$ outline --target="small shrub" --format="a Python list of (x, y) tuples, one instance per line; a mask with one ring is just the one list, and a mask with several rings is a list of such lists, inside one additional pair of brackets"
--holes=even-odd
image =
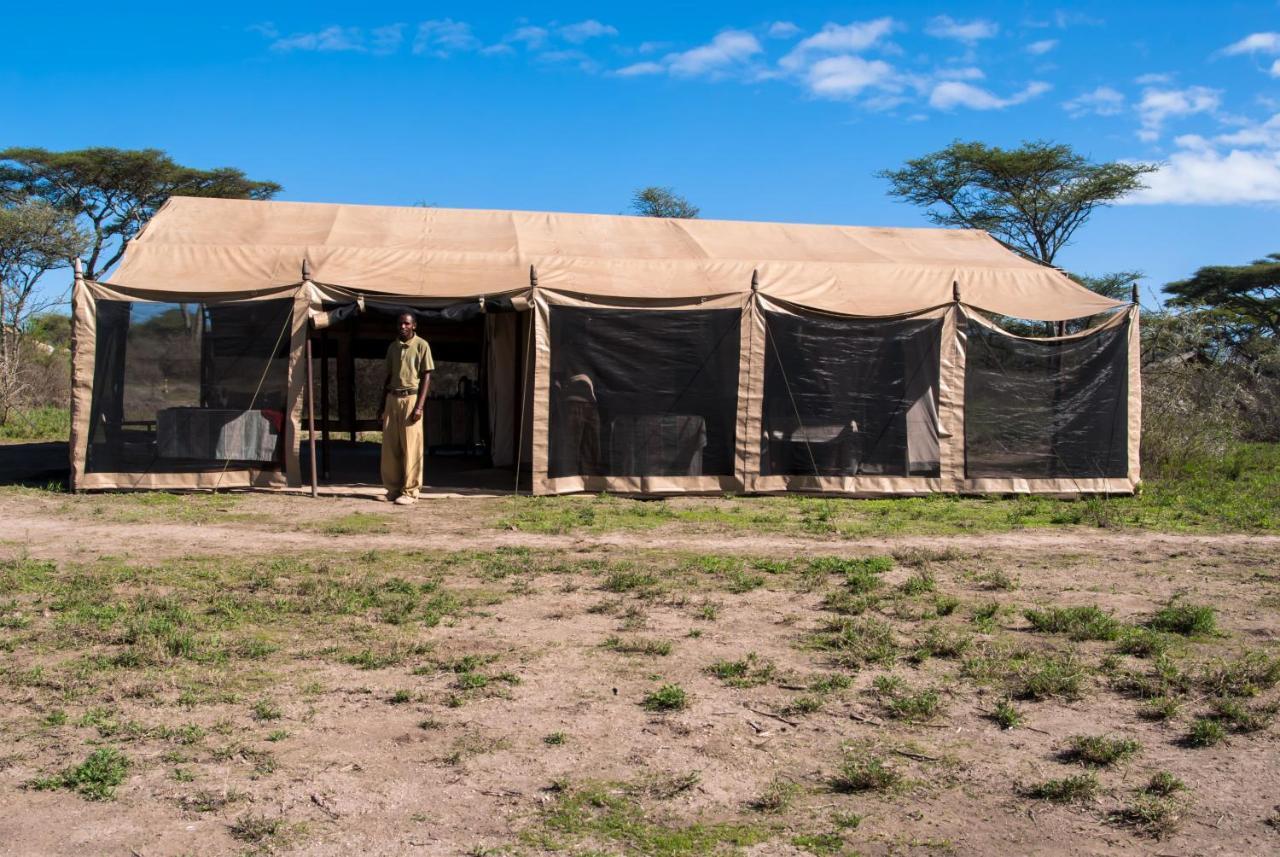
[(995, 628), (995, 620), (1001, 610), (1000, 602), (992, 601), (974, 607), (972, 618), (973, 623), (982, 633), (991, 633)]
[(405, 689), (399, 689), (392, 694), (388, 699), (388, 703), (394, 705), (399, 705), (411, 702), (413, 697), (411, 692)]
[(898, 588), (901, 593), (907, 596), (916, 596), (936, 591), (937, 586), (935, 577), (929, 570), (921, 568), (917, 570), (906, 580)]
[(1153, 629), (1185, 636), (1213, 634), (1216, 630), (1216, 613), (1212, 606), (1191, 604), (1174, 599), (1154, 615), (1148, 624)]
[(1272, 657), (1260, 651), (1250, 651), (1233, 661), (1219, 662), (1205, 669), (1200, 682), (1206, 692), (1215, 696), (1240, 697), (1251, 697), (1280, 683), (1280, 657)]
[(1275, 705), (1256, 707), (1249, 707), (1238, 699), (1217, 699), (1213, 705), (1213, 717), (1228, 726), (1234, 731), (1241, 733), (1249, 733), (1264, 730), (1272, 721), (1276, 713)]
[(1193, 723), (1186, 739), (1186, 745), (1193, 747), (1206, 747), (1213, 746), (1223, 741), (1227, 737), (1224, 727), (1215, 720), (1207, 718), (1197, 718)]
[(959, 599), (953, 596), (945, 595), (938, 595), (934, 601), (934, 609), (937, 616), (942, 617), (951, 615), (959, 605)]
[(1017, 588), (1017, 581), (1004, 571), (996, 569), (973, 576), (974, 581), (986, 589), (1009, 591)]
[(1149, 720), (1159, 721), (1172, 719), (1177, 716), (1181, 708), (1181, 704), (1177, 699), (1167, 696), (1161, 696), (1146, 700), (1140, 712), (1141, 716)]
[(543, 741), (546, 745), (557, 746), (562, 745), (566, 743), (567, 737), (565, 733), (561, 731), (557, 731), (544, 736)]
[(114, 797), (116, 789), (125, 779), (131, 764), (129, 759), (114, 748), (105, 747), (94, 751), (79, 765), (68, 768), (58, 775), (33, 782), (30, 786), (39, 790), (65, 788), (73, 790), (90, 800), (108, 800)]
[(767, 683), (773, 676), (775, 668), (771, 662), (759, 658), (755, 653), (751, 652), (742, 659), (735, 661), (719, 660), (707, 667), (705, 671), (714, 676), (730, 687), (741, 688), (752, 687)]
[(1061, 633), (1076, 641), (1093, 640), (1115, 640), (1120, 634), (1122, 626), (1112, 615), (1104, 612), (1095, 606), (1080, 606), (1065, 608), (1054, 607), (1043, 610), (1026, 610), (1024, 615), (1035, 631), (1047, 633)]
[(800, 715), (813, 713), (821, 710), (825, 703), (825, 699), (818, 695), (801, 695), (794, 698), (784, 706), (783, 713), (790, 715)]
[(913, 722), (920, 722), (932, 719), (942, 708), (942, 698), (938, 691), (932, 689), (916, 691), (906, 686), (900, 681), (884, 676), (876, 678), (874, 686), (880, 697), (880, 702), (886, 713), (893, 718)]
[(776, 776), (765, 788), (759, 796), (750, 802), (749, 806), (757, 811), (769, 813), (780, 813), (787, 810), (802, 790), (797, 783)]
[(633, 654), (655, 656), (666, 656), (671, 653), (673, 645), (670, 641), (639, 637), (626, 639), (613, 635), (602, 643), (602, 647), (624, 654)]
[(1075, 735), (1068, 738), (1068, 749), (1064, 755), (1070, 760), (1097, 767), (1106, 767), (1133, 757), (1141, 750), (1141, 745), (1136, 740), (1098, 736)]
[(998, 702), (993, 711), (992, 718), (1002, 729), (1011, 730), (1021, 725), (1023, 721), (1023, 716), (1009, 699), (1003, 699)]
[(854, 667), (872, 663), (891, 664), (896, 658), (898, 650), (893, 629), (884, 621), (869, 619), (844, 619), (827, 626), (825, 630), (814, 638), (815, 644), (820, 648), (834, 652), (836, 661), (842, 665)]
[(835, 791), (851, 793), (870, 791), (884, 791), (897, 788), (902, 783), (902, 775), (882, 758), (864, 753), (854, 753), (846, 756), (839, 770), (830, 782)]
[(887, 556), (877, 555), (863, 557), (845, 558), (830, 556), (822, 556), (811, 558), (808, 562), (808, 567), (814, 571), (826, 574), (882, 574), (891, 570), (894, 566), (894, 558)]
[(1100, 784), (1096, 773), (1092, 771), (1059, 779), (1051, 779), (1030, 788), (1026, 791), (1029, 797), (1061, 803), (1081, 802), (1094, 799), (1099, 791)]
[(255, 702), (252, 709), (252, 714), (255, 719), (261, 721), (268, 721), (280, 719), (282, 712), (280, 708), (274, 701), (264, 698)]
[(651, 588), (657, 585), (658, 581), (657, 577), (649, 573), (626, 570), (620, 570), (610, 574), (603, 583), (603, 588), (609, 592), (620, 593)]
[(281, 833), (284, 827), (283, 819), (269, 817), (252, 813), (247, 813), (240, 817), (229, 827), (229, 831), (232, 836), (240, 841), (252, 844), (262, 844)]
[(1144, 789), (1146, 793), (1159, 796), (1168, 796), (1176, 792), (1186, 790), (1186, 785), (1178, 778), (1169, 772), (1165, 771), (1160, 771), (1152, 775)]
[(953, 658), (961, 656), (969, 649), (972, 643), (972, 637), (960, 630), (939, 625), (935, 625), (929, 629), (925, 637), (919, 641), (911, 659), (918, 663), (932, 657)]
[(641, 703), (645, 710), (665, 712), (685, 709), (688, 705), (688, 697), (685, 691), (679, 685), (667, 684), (648, 694)]
[(1171, 646), (1171, 640), (1166, 634), (1146, 628), (1132, 627), (1123, 629), (1118, 639), (1118, 651), (1135, 657), (1144, 658), (1156, 657), (1166, 654)]
[(1042, 700), (1057, 697), (1068, 699), (1076, 699), (1080, 697), (1086, 673), (1082, 662), (1073, 654), (1060, 655), (1038, 655), (1030, 657), (1019, 666), (1014, 682), (1014, 696), (1025, 699)]

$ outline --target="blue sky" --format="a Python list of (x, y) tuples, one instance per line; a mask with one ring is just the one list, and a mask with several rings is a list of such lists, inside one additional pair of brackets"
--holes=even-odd
[(1136, 269), (1146, 272), (1145, 301), (1163, 284), (1206, 264), (1242, 262), (1280, 249), (1280, 6), (1279, 2), (1037, 3), (708, 3), (694, 4), (270, 4), (226, 2), (182, 10), (171, 4), (24, 4), (6, 11), (7, 49), (0, 57), (0, 98), (6, 106), (1, 145), (159, 147), (191, 166), (231, 165), (285, 185), (281, 199), (618, 213), (626, 210), (632, 189), (649, 184), (672, 185), (713, 218), (908, 226), (926, 225), (917, 209), (890, 200), (875, 172), (963, 138), (1007, 146), (1036, 137), (1068, 143), (1094, 158), (1162, 161), (1165, 167), (1132, 203), (1097, 213), (1057, 261), (1084, 274)]

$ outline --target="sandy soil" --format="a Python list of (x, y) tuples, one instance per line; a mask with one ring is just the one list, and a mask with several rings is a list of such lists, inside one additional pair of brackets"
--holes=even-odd
[[(811, 853), (791, 842), (796, 835), (834, 830), (833, 812), (863, 816), (836, 854), (1260, 854), (1280, 852), (1280, 755), (1274, 726), (1203, 750), (1181, 745), (1195, 705), (1170, 723), (1141, 719), (1135, 701), (1107, 690), (1098, 676), (1082, 700), (1022, 703), (1027, 726), (1003, 732), (988, 716), (997, 694), (957, 680), (955, 662), (938, 659), (892, 669), (913, 685), (942, 687), (947, 710), (925, 725), (889, 721), (869, 687), (880, 668), (852, 673), (854, 684), (812, 714), (782, 714), (810, 677), (833, 671), (822, 655), (799, 644), (831, 615), (821, 609), (822, 594), (771, 580), (758, 590), (645, 600), (601, 592), (599, 578), (583, 573), (529, 576), (501, 602), (414, 634), (437, 658), (484, 652), (521, 680), (507, 690), (449, 707), (455, 674), (442, 670), (416, 675), (405, 665), (367, 671), (300, 653), (279, 669), (279, 721), (255, 723), (243, 699), (176, 713), (166, 693), (135, 699), (124, 685), (103, 700), (62, 700), (68, 712), (105, 702), (144, 723), (170, 719), (201, 723), (211, 737), (184, 762), (165, 761), (163, 744), (133, 746), (137, 762), (114, 802), (89, 802), (70, 792), (25, 790), (21, 785), (84, 757), (84, 742), (48, 740), (35, 724), (57, 701), (15, 685), (1, 688), (0, 851), (15, 854), (233, 854), (254, 847), (232, 837), (230, 826), (247, 812), (280, 819), (293, 833), (264, 841), (261, 850), (314, 855), (547, 853), (539, 839), (558, 781), (631, 783), (647, 819), (670, 826), (727, 821), (776, 827), (766, 841), (742, 850), (759, 855)], [(841, 540), (681, 531), (533, 534), (492, 528), (494, 501), (467, 498), (397, 509), (365, 500), (254, 496), (239, 498), (225, 518), (193, 522), (125, 518), (109, 499), (31, 495), (0, 496), (0, 559), (20, 555), (73, 563), (111, 556), (143, 563), (184, 556), (491, 548), (521, 546), (583, 558), (626, 558), (643, 566), (650, 550), (792, 557), (948, 550), (928, 563), (940, 590), (972, 603), (995, 599), (1012, 606), (1098, 604), (1124, 619), (1141, 619), (1178, 594), (1216, 606), (1225, 637), (1206, 645), (1225, 656), (1246, 645), (1275, 653), (1280, 634), (1280, 538), (1062, 530), (961, 537)], [(1136, 738), (1144, 748), (1135, 760), (1103, 773), (1101, 796), (1078, 806), (1026, 799), (1024, 786), (1079, 771), (1058, 758), (1068, 735), (1106, 733)], [(1156, 770), (1169, 770), (1189, 786), (1189, 808), (1177, 831), (1161, 841), (1140, 834), (1111, 817)], [(906, 775), (907, 786), (894, 794), (838, 794), (827, 785), (848, 746), (873, 747)], [(742, 658), (748, 651), (773, 662), (784, 679), (744, 690), (727, 687), (704, 670), (714, 660)], [(357, 511), (388, 515), (386, 532), (326, 535), (318, 524)], [(802, 786), (786, 813), (761, 814), (748, 806), (778, 776)], [(667, 657), (618, 654), (599, 645), (617, 633), (673, 641)], [(693, 701), (684, 711), (656, 715), (637, 703), (663, 682), (681, 684)], [(977, 570), (1006, 572), (1018, 581), (1013, 591), (992, 593), (973, 577)], [(587, 837), (572, 847), (607, 853), (647, 853), (619, 841)], [(203, 812), (192, 804), (196, 792), (234, 797), (225, 807)], [(275, 772), (255, 774), (253, 750), (274, 752)], [(1001, 623), (1013, 636), (1032, 637), (1012, 610)], [(716, 621), (700, 621), (694, 608), (709, 599), (720, 607)], [(663, 786), (695, 771), (696, 784), (669, 794)], [(1087, 643), (1081, 650), (1095, 661), (1113, 649), (1107, 643)], [(921, 623), (890, 617), (900, 635), (908, 639)], [(41, 654), (19, 650), (2, 656), (20, 667)], [(212, 753), (211, 746), (240, 741), (249, 753)], [(912, 571), (899, 564), (886, 583), (901, 583)], [(175, 766), (195, 771), (192, 783), (174, 780)], [(271, 729), (288, 730), (283, 740), (265, 743)], [(411, 702), (392, 704), (398, 690), (410, 691)], [(231, 735), (212, 737), (229, 720)], [(561, 731), (564, 744), (543, 740)]]

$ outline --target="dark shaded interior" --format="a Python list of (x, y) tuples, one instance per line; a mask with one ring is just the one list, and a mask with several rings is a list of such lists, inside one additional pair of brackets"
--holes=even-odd
[(1018, 339), (971, 320), (967, 326), (965, 433), (966, 474), (971, 478), (992, 477), (1061, 478), (1123, 477), (1127, 474), (1128, 320), (1115, 327), (1081, 339), (1059, 341)]
[(735, 460), (741, 310), (735, 309), (699, 310), (637, 310), (608, 308), (552, 306), (550, 312), (550, 382), (549, 473), (552, 478), (567, 476), (678, 476), (733, 475)]

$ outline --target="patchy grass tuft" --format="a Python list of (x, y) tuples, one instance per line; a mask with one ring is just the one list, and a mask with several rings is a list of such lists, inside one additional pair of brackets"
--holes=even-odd
[(835, 791), (850, 793), (873, 791), (888, 791), (896, 789), (902, 784), (903, 776), (882, 757), (863, 752), (847, 754), (836, 774), (831, 779), (831, 786)]
[(82, 764), (65, 769), (62, 773), (49, 778), (40, 779), (30, 783), (30, 787), (40, 790), (63, 788), (73, 790), (90, 800), (109, 800), (114, 798), (117, 787), (123, 783), (131, 766), (130, 760), (116, 748), (104, 747), (92, 752)]
[(1062, 608), (1053, 607), (1042, 610), (1031, 609), (1024, 612), (1025, 618), (1031, 623), (1033, 630), (1044, 633), (1064, 634), (1075, 641), (1096, 640), (1114, 640), (1121, 634), (1122, 625), (1111, 615), (1092, 605)]
[(1084, 773), (1059, 779), (1051, 779), (1031, 787), (1025, 792), (1029, 797), (1061, 803), (1074, 803), (1092, 800), (1096, 797), (1100, 788), (1100, 783), (1096, 773), (1090, 771)]
[(1076, 735), (1068, 738), (1068, 748), (1062, 755), (1068, 760), (1096, 767), (1106, 767), (1131, 758), (1141, 750), (1141, 745), (1136, 740), (1110, 737), (1105, 735), (1094, 736)]
[(1191, 604), (1174, 599), (1154, 615), (1148, 623), (1150, 627), (1156, 630), (1188, 636), (1199, 635), (1211, 635), (1217, 631), (1216, 613), (1213, 607), (1206, 605)]
[(662, 712), (682, 710), (688, 707), (689, 699), (685, 690), (678, 685), (672, 684), (666, 684), (647, 695), (642, 701), (641, 706), (649, 711)]

